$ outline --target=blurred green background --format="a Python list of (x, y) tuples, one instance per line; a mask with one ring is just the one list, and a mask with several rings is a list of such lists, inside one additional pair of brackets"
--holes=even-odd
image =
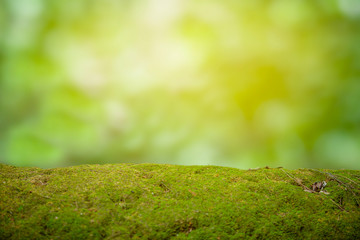
[(337, 168), (360, 169), (360, 0), (230, 0), (226, 1), (196, 0), (0, 0), (0, 162), (20, 166), (56, 167), (92, 163), (146, 162), (191, 165), (214, 165), (250, 168), (265, 166), (293, 168)]

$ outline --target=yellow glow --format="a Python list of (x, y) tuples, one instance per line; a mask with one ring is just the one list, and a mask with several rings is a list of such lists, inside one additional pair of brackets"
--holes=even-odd
[[(3, 56), (0, 111), (6, 116), (0, 124), (3, 130), (0, 146), (5, 154), (5, 162), (32, 165), (27, 159), (42, 159), (33, 164), (46, 167), (94, 162), (150, 162), (188, 164), (213, 164), (245, 168), (266, 165), (281, 165), (292, 168), (298, 167), (321, 166), (354, 168), (360, 165), (354, 160), (360, 154), (354, 150), (360, 143), (360, 130), (355, 126), (360, 120), (357, 104), (360, 90), (355, 70), (360, 66), (357, 28), (359, 24), (359, 4), (351, 0), (314, 1), (183, 1), (179, 0), (97, 1), (42, 1), (8, 0), (6, 13), (12, 16), (0, 23), (4, 30), (1, 48)], [(337, 144), (343, 146), (336, 153), (331, 149)], [(341, 153), (348, 157), (346, 162), (340, 162)]]

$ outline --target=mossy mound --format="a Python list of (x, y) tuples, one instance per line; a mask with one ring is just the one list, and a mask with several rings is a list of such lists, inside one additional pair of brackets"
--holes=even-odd
[[(0, 164), (1, 193), (0, 198), (0, 239), (193, 239), (360, 239), (360, 171), (348, 170), (322, 170), (302, 169), (296, 170), (274, 169), (243, 170), (212, 166), (187, 166), (144, 164), (125, 164), (87, 165), (55, 169), (21, 168)], [(325, 189), (330, 194), (305, 192), (303, 187), (322, 180), (329, 181)]]

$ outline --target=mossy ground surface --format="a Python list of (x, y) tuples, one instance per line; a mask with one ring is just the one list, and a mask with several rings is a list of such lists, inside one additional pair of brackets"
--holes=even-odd
[(330, 194), (305, 192), (293, 179), (308, 187), (316, 181), (329, 180), (329, 175), (310, 169), (289, 170), (283, 169), (261, 169), (254, 171), (212, 166), (187, 166), (144, 164), (126, 164), (86, 165), (56, 169), (20, 168), (0, 164), (0, 239), (360, 239), (360, 218), (359, 197), (360, 171), (342, 170), (320, 170), (332, 174), (344, 184), (337, 181), (329, 181), (326, 189)]

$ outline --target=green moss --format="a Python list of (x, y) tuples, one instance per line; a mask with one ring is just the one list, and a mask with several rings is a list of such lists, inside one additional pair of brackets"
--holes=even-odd
[[(0, 239), (186, 239), (316, 239), (360, 239), (360, 209), (358, 203), (360, 199), (360, 171), (340, 170), (321, 170), (301, 169), (295, 170), (273, 169), (261, 169), (253, 171), (211, 166), (187, 166), (144, 164), (87, 165), (57, 169), (19, 168), (0, 164), (0, 178), (1, 190), (0, 195)], [(308, 187), (316, 181), (329, 180), (326, 189), (330, 194), (305, 192), (295, 180)], [(331, 180), (325, 172), (333, 174), (340, 182)]]

